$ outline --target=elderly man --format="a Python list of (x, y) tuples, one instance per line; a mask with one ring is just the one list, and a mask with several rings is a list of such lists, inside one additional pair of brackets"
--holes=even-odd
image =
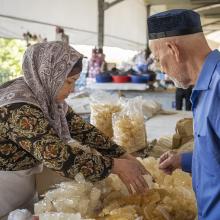
[(180, 168), (184, 171), (192, 173), (193, 185), (197, 200), (199, 220), (220, 220), (220, 52), (217, 50), (211, 51), (203, 34), (199, 14), (190, 10), (177, 9), (159, 13), (148, 18), (148, 25), (150, 45), (155, 58), (160, 65), (163, 72), (167, 73), (174, 82), (177, 87), (186, 88), (195, 84), (191, 98), (194, 121), (194, 128), (195, 144), (193, 152), (178, 154), (172, 152), (168, 152), (161, 156), (159, 168), (170, 175), (175, 169)]

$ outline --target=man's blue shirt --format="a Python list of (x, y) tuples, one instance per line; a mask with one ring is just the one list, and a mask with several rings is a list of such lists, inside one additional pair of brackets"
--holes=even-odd
[(217, 49), (208, 54), (201, 71), (199, 77), (193, 90), (191, 98), (194, 121), (194, 135), (195, 141), (193, 153), (187, 153), (182, 155), (182, 170), (192, 173), (193, 188), (195, 192), (197, 200), (199, 220), (220, 220), (220, 53)]

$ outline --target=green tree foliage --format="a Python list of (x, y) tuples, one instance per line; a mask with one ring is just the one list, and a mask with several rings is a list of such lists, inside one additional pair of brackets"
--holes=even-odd
[(25, 45), (25, 41), (18, 40), (14, 39), (8, 39), (0, 38), (0, 84), (17, 77), (21, 75), (21, 67), (22, 59), (24, 52), (26, 48)]

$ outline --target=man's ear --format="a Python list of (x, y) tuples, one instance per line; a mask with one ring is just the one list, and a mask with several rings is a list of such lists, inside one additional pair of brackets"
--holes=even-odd
[(175, 56), (176, 61), (179, 62), (180, 62), (180, 51), (178, 46), (175, 42), (171, 41), (165, 43), (169, 51), (168, 51), (174, 58)]

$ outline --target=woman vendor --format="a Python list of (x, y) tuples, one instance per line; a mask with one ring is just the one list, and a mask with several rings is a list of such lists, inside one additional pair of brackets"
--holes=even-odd
[[(92, 125), (86, 122), (69, 107), (64, 100), (70, 93), (74, 86), (75, 81), (79, 78), (80, 73), (82, 69), (82, 55), (66, 44), (62, 42), (46, 42), (31, 46), (25, 51), (22, 68), (24, 76), (8, 82), (0, 86), (0, 200), (0, 219), (7, 215), (11, 211), (18, 208), (30, 207), (33, 203), (35, 192), (35, 181), (34, 174), (42, 171), (42, 164), (64, 176), (73, 179), (76, 174), (81, 172), (88, 181), (98, 181), (104, 179), (111, 173), (117, 174), (125, 184), (130, 192), (132, 187), (136, 192), (144, 192), (148, 186), (141, 175), (148, 173), (137, 160), (127, 153), (119, 146), (112, 141)], [(80, 148), (81, 145), (85, 145), (98, 151), (99, 154), (86, 152)], [(71, 147), (68, 143), (72, 139), (78, 142), (79, 147)]]

